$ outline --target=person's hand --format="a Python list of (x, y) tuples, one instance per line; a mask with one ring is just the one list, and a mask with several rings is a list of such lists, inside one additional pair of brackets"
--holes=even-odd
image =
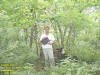
[(51, 41), (47, 43), (50, 45), (52, 45), (54, 43)]

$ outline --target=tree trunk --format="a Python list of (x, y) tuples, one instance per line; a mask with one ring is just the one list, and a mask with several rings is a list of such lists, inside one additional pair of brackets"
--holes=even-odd
[(25, 40), (27, 45), (28, 37), (28, 29), (26, 28), (25, 27), (24, 31), (26, 35), (25, 36)]
[(30, 48), (32, 48), (33, 36), (34, 29), (34, 25), (31, 26), (31, 30), (30, 41)]

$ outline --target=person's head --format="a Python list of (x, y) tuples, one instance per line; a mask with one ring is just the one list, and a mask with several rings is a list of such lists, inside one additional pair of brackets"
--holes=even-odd
[(46, 34), (50, 33), (49, 32), (49, 28), (50, 30), (49, 26), (45, 26), (44, 29)]

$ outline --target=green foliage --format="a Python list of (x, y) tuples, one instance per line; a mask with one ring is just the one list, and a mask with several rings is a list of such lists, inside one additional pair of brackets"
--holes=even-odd
[(45, 71), (37, 72), (33, 70), (31, 71), (32, 70), (20, 72), (17, 74), (21, 74), (24, 75), (24, 73), (29, 73), (29, 75), (36, 73), (34, 74), (37, 75), (48, 75), (46, 74), (51, 75), (99, 75), (100, 73), (100, 69), (98, 68), (99, 66), (99, 64), (88, 64), (85, 62), (80, 62), (82, 63), (75, 61), (77, 60), (72, 60), (69, 58), (68, 58), (64, 60), (63, 59), (61, 63), (56, 66), (52, 68), (49, 68), (49, 69)]
[[(82, 61), (93, 62), (100, 60), (100, 51), (86, 48), (84, 47), (85, 48), (80, 48), (80, 50), (74, 50), (72, 55), (78, 59)], [(88, 49), (88, 50), (87, 51), (87, 49)]]
[[(67, 55), (71, 57), (72, 58), (67, 58), (60, 63), (57, 64), (54, 69), (48, 69), (45, 73), (44, 71), (38, 72), (34, 70), (36, 69), (31, 70), (27, 70), (20, 72), (16, 72), (20, 75), (100, 75), (100, 69), (98, 68), (100, 64), (100, 12), (99, 8), (100, 2), (99, 0), (0, 0), (0, 63), (14, 63), (22, 65), (27, 65), (25, 64), (29, 63), (33, 64), (33, 62), (39, 63), (35, 61), (39, 56), (40, 55), (36, 56), (36, 52), (39, 53), (41, 49), (40, 42), (39, 43), (40, 36), (43, 31), (43, 29), (45, 25), (49, 25), (52, 33), (53, 33), (56, 39), (56, 44), (55, 42), (54, 48), (63, 47), (66, 52)], [(32, 43), (32, 48), (29, 48), (30, 43)], [(93, 63), (91, 64), (86, 64), (88, 63)], [(95, 9), (94, 11), (92, 10)], [(73, 59), (78, 59), (76, 60)]]

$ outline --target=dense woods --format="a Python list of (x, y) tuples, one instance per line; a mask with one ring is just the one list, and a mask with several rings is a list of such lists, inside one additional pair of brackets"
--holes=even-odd
[[(6, 63), (10, 64), (14, 64), (22, 66), (29, 66), (33, 67), (33, 69), (18, 71), (17, 70), (15, 75), (100, 75), (100, 0), (0, 0), (0, 64)], [(55, 52), (57, 48), (62, 48), (65, 52), (66, 57), (58, 59), (57, 60), (56, 65), (54, 69), (51, 69), (51, 68), (46, 71), (43, 70), (44, 61), (42, 57), (43, 55), (40, 42), (40, 37), (44, 32), (44, 26), (49, 26), (50, 28), (50, 33), (54, 33), (53, 34), (56, 40), (56, 42), (53, 46)], [(9, 71), (8, 75), (12, 75)], [(6, 75), (4, 74), (2, 73), (2, 75)]]

